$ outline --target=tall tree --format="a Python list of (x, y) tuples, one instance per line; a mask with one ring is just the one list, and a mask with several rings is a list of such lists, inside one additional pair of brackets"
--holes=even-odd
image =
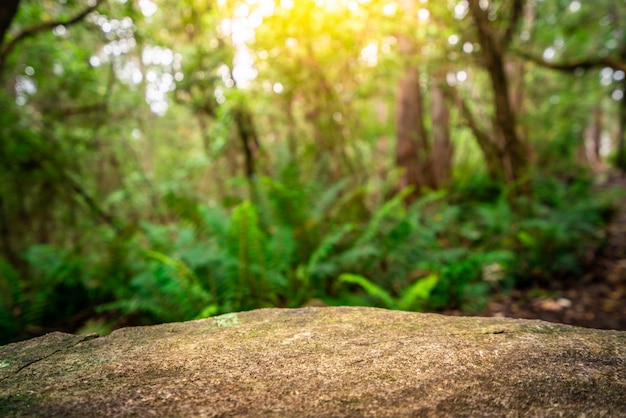
[[(420, 82), (420, 72), (417, 66), (411, 65), (404, 73), (398, 83), (396, 99), (396, 162), (398, 167), (404, 170), (401, 180), (400, 187), (414, 186), (418, 191), (424, 187), (434, 187), (434, 180), (432, 172), (431, 149), (425, 125), (424, 99)], [(415, 50), (410, 40), (402, 35), (399, 39), (399, 50), (402, 55), (415, 56)]]
[(441, 54), (447, 43), (441, 17), (450, 13), (444, 6), (432, 5), (429, 10), (423, 5), (418, 7), (415, 2), (406, 0), (401, 2), (404, 31), (395, 35), (398, 40), (398, 53), (407, 63), (403, 73), (398, 81), (396, 99), (396, 165), (404, 170), (401, 180), (401, 186), (414, 186), (418, 191), (423, 188), (438, 188), (444, 186), (451, 175), (452, 144), (450, 134), (450, 114), (442, 83), (445, 83), (447, 65)]
[(432, 138), (432, 167), (435, 187), (442, 188), (447, 184), (451, 176), (452, 166), (452, 153), (453, 153), (450, 128), (450, 110), (449, 105), (441, 84), (446, 82), (437, 77), (433, 77), (431, 84), (431, 90)]
[[(502, 174), (507, 182), (511, 182), (522, 179), (525, 175), (529, 163), (527, 146), (518, 135), (516, 116), (510, 95), (509, 81), (506, 70), (505, 54), (519, 22), (523, 15), (524, 0), (513, 0), (511, 7), (508, 25), (505, 30), (498, 33), (490, 23), (489, 13), (495, 13), (490, 9), (494, 3), (475, 1), (468, 2), (470, 13), (475, 24), (478, 41), (480, 45), (481, 64), (488, 73), (493, 92), (494, 108), (494, 127), (496, 131), (496, 141), (491, 145), (496, 147)], [(490, 5), (484, 8), (484, 4)]]

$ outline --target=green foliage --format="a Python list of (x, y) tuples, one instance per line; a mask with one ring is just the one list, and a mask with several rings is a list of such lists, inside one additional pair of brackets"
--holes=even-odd
[(145, 222), (120, 234), (110, 233), (105, 251), (96, 257), (81, 255), (79, 247), (69, 253), (50, 246), (32, 246), (23, 257), (31, 267), (29, 282), (19, 278), (17, 270), (5, 261), (1, 266), (3, 294), (11, 295), (0, 304), (0, 326), (10, 339), (26, 324), (53, 324), (96, 304), (100, 315), (131, 319), (135, 324), (186, 320), (235, 311), (272, 306), (301, 306), (314, 297), (330, 304), (362, 304), (409, 310), (461, 309), (471, 312), (480, 311), (493, 293), (521, 283), (580, 272), (586, 248), (579, 243), (598, 243), (606, 202), (591, 194), (590, 182), (564, 183), (552, 178), (535, 181), (533, 200), (525, 197), (512, 202), (504, 193), (497, 200), (468, 200), (452, 204), (444, 191), (427, 194), (409, 206), (402, 204), (408, 189), (370, 209), (369, 215), (346, 222), (345, 212), (351, 213), (367, 199), (367, 193), (357, 200), (345, 184), (327, 188), (310, 181), (304, 182), (293, 171), (287, 182), (299, 185), (294, 191), (276, 178), (259, 178), (254, 201), (244, 201), (230, 209), (198, 203), (191, 198), (169, 192), (166, 201), (175, 218), (166, 223)]
[(581, 179), (577, 180), (570, 184), (560, 182), (553, 178), (546, 178), (536, 181), (535, 185), (536, 199), (524, 203), (531, 215), (519, 221), (516, 237), (519, 244), (518, 251), (522, 252), (518, 260), (517, 282), (544, 283), (569, 275), (579, 276), (582, 271), (598, 243), (603, 238), (602, 226), (605, 221), (603, 217), (608, 207), (606, 199), (600, 194), (594, 196), (590, 195), (591, 182)]
[(9, 341), (19, 335), (20, 329), (24, 324), (20, 317), (20, 307), (24, 306), (22, 285), (19, 280), (19, 275), (16, 269), (4, 260), (0, 260), (0, 292), (3, 296), (0, 300), (0, 333), (3, 337), (0, 343)]
[(378, 299), (383, 303), (383, 306), (389, 309), (410, 310), (423, 307), (428, 300), (432, 291), (438, 282), (438, 276), (433, 274), (423, 278), (418, 279), (414, 284), (402, 290), (398, 299), (394, 299), (392, 295), (363, 276), (354, 274), (344, 273), (339, 278), (339, 283), (356, 284), (363, 288), (368, 295)]

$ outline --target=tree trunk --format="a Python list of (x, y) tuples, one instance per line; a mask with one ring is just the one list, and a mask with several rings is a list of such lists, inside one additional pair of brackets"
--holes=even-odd
[(247, 108), (237, 108), (233, 110), (233, 118), (238, 131), (238, 135), (242, 144), (244, 155), (244, 167), (246, 179), (252, 179), (256, 173), (255, 155), (257, 150), (259, 149), (259, 142), (257, 133), (250, 113)]
[(493, 91), (495, 108), (494, 125), (497, 137), (501, 138), (501, 164), (504, 170), (506, 182), (516, 181), (524, 177), (528, 164), (528, 149), (518, 136), (516, 129), (516, 116), (511, 104), (509, 86), (505, 69), (503, 45), (501, 40), (497, 39), (490, 26), (487, 12), (481, 8), (478, 1), (469, 1), (469, 8), (476, 25), (482, 56), (482, 64), (488, 73)]
[(3, 0), (4, 6), (0, 7), (0, 50), (5, 42), (6, 33), (7, 33), (15, 16), (17, 13), (20, 1), (21, 0)]
[(503, 168), (501, 164), (500, 152), (497, 144), (484, 128), (478, 123), (477, 119), (467, 103), (455, 88), (444, 83), (439, 86), (445, 95), (456, 104), (463, 117), (464, 122), (472, 132), (483, 155), (489, 177), (493, 179), (504, 180)]
[(579, 150), (578, 156), (581, 163), (589, 166), (594, 172), (598, 172), (601, 168), (601, 162), (600, 151), (602, 128), (602, 111), (601, 106), (597, 105), (594, 109), (592, 119), (589, 123), (583, 135), (583, 143)]
[[(616, 164), (621, 171), (626, 172), (626, 79), (621, 82), (622, 92), (624, 92), (619, 103), (618, 137), (618, 146)], [(626, 61), (626, 43), (621, 52), (620, 57), (622, 60)], [(624, 40), (626, 40), (626, 33), (623, 33)]]
[(439, 85), (440, 81), (435, 78), (431, 86), (432, 128), (432, 135), (433, 139), (432, 150), (432, 166), (435, 185), (438, 188), (444, 187), (450, 178), (452, 162), (452, 145), (450, 137), (449, 108), (446, 103), (445, 96)]
[[(618, 133), (618, 146), (616, 164), (621, 171), (626, 172), (626, 97), (622, 97), (619, 104), (619, 110)], [(626, 80), (622, 84), (625, 89), (626, 87)]]
[(4, 0), (4, 5), (0, 7), (0, 72), (1, 74), (4, 68), (5, 58), (6, 35), (8, 32), (13, 20), (17, 13), (20, 1), (21, 0)]
[(401, 182), (401, 187), (414, 186), (417, 192), (424, 187), (433, 187), (433, 183), (430, 156), (430, 149), (424, 122), (423, 98), (419, 80), (419, 72), (417, 68), (408, 68), (399, 83), (396, 99), (396, 127), (397, 131), (396, 160), (397, 166), (405, 170)]

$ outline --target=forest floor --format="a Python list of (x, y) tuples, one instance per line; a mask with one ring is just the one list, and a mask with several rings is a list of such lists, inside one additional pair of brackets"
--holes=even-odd
[[(479, 316), (499, 316), (550, 321), (591, 328), (626, 330), (626, 193), (621, 193), (614, 207), (614, 213), (607, 227), (604, 245), (597, 249), (586, 275), (553, 281), (549, 286), (541, 286), (528, 289), (515, 289), (508, 295), (494, 298)], [(626, 174), (611, 173), (597, 186), (602, 189), (615, 189), (626, 191)]]

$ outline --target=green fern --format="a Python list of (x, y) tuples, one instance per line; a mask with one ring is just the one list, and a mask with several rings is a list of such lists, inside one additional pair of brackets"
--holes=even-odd
[(248, 309), (265, 305), (273, 295), (268, 292), (267, 266), (263, 250), (265, 243), (265, 238), (259, 226), (259, 222), (255, 207), (249, 202), (244, 202), (233, 210), (230, 236), (232, 252), (238, 256), (238, 277), (236, 297), (235, 303), (243, 309)]
[(193, 271), (183, 262), (159, 251), (153, 250), (145, 250), (135, 266), (136, 271), (130, 282), (131, 297), (118, 299), (117, 301), (100, 306), (98, 310), (101, 312), (105, 311), (120, 310), (125, 314), (144, 313), (151, 315), (154, 320), (162, 322), (194, 319), (214, 303), (214, 298), (204, 287)]
[(354, 284), (363, 288), (367, 294), (381, 301), (384, 307), (391, 309), (396, 306), (396, 302), (389, 293), (366, 278), (360, 275), (347, 273), (344, 273), (339, 276), (338, 282), (346, 284)]
[(397, 308), (401, 310), (405, 310), (420, 309), (426, 304), (439, 281), (439, 276), (435, 274), (431, 274), (417, 280), (407, 288), (401, 291), (401, 296), (397, 303)]
[(383, 221), (392, 216), (396, 212), (398, 216), (403, 216), (403, 209), (402, 205), (405, 198), (412, 193), (412, 188), (407, 187), (390, 200), (383, 204), (382, 207), (373, 214), (370, 221), (354, 244), (358, 246), (369, 242), (380, 232)]
[(388, 292), (361, 275), (346, 273), (339, 276), (339, 283), (354, 284), (363, 288), (367, 294), (381, 301), (385, 308), (399, 310), (408, 310), (417, 308), (421, 308), (428, 299), (431, 293), (437, 284), (439, 279), (437, 275), (433, 274), (417, 280), (410, 286), (400, 292), (400, 298), (395, 298)]

